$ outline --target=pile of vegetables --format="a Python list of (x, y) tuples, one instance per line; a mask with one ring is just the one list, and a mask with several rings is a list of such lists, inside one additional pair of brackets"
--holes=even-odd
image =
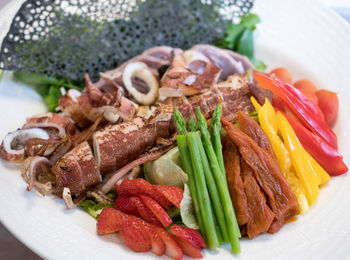
[[(343, 161), (343, 158), (337, 150), (338, 146), (337, 141), (337, 137), (330, 127), (334, 124), (338, 113), (338, 101), (336, 93), (326, 90), (318, 90), (311, 82), (306, 80), (298, 81), (293, 85), (289, 84), (291, 78), (286, 70), (277, 69), (268, 75), (267, 74), (255, 73), (254, 75), (259, 85), (263, 88), (271, 90), (274, 94), (273, 104), (276, 110), (281, 111), (291, 125), (303, 147), (312, 157), (329, 175), (334, 176), (340, 175), (345, 173), (349, 170)], [(284, 77), (285, 81), (279, 79)]]
[[(273, 105), (266, 99), (262, 107), (253, 97), (252, 102), (258, 113), (259, 122), (264, 132), (268, 136), (282, 172), (298, 199), (299, 209), (302, 214), (308, 211), (309, 207), (314, 203), (318, 196), (320, 186), (324, 184), (329, 180), (329, 176), (336, 176), (346, 173), (348, 169), (343, 160), (343, 158), (337, 150), (337, 137), (328, 125), (334, 124), (338, 111), (338, 101), (335, 93), (325, 90), (316, 91), (317, 89), (311, 82), (306, 80), (298, 81), (293, 86), (290, 74), (285, 68), (277, 68), (269, 74), (254, 73), (254, 76), (260, 86), (270, 90), (274, 93)], [(333, 110), (325, 109), (323, 104), (327, 104)]]
[(174, 109), (174, 118), (179, 135), (176, 136), (181, 158), (185, 171), (188, 175), (188, 181), (194, 204), (197, 219), (200, 230), (210, 249), (214, 249), (220, 244), (230, 242), (233, 253), (240, 253), (240, 247), (239, 243), (240, 233), (227, 185), (223, 161), (221, 141), (221, 125), (220, 121), (222, 113), (222, 104), (219, 104), (216, 108), (212, 117), (210, 127), (210, 134), (206, 121), (199, 108), (196, 111), (197, 122), (192, 118), (188, 124), (188, 132), (186, 126), (186, 122), (181, 114), (178, 110)]

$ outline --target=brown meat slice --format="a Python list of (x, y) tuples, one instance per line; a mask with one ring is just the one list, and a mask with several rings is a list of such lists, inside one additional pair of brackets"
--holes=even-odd
[(246, 232), (249, 238), (252, 239), (262, 233), (267, 232), (269, 228), (275, 217), (275, 215), (269, 207), (268, 207), (265, 195), (261, 189), (255, 178), (252, 170), (246, 163), (242, 158), (241, 163), (241, 170), (243, 183), (243, 187), (247, 200), (249, 211), (250, 217), (246, 226)]
[(239, 153), (237, 149), (230, 139), (226, 136), (223, 140), (223, 153), (226, 176), (228, 186), (235, 212), (238, 224), (241, 226), (248, 223), (249, 218), (249, 213), (246, 195), (244, 192), (242, 179), (241, 176), (240, 157)]
[(268, 204), (276, 216), (276, 218), (271, 226), (270, 232), (277, 232), (289, 218), (299, 213), (297, 199), (282, 174), (276, 162), (271, 157), (268, 152), (257, 145), (254, 140), (241, 131), (235, 126), (224, 119), (221, 120), (230, 138), (239, 149), (241, 155), (245, 162), (252, 168), (254, 175), (260, 186), (267, 196)]
[(277, 161), (273, 150), (270, 142), (268, 138), (262, 129), (255, 120), (250, 117), (245, 113), (241, 111), (240, 110), (237, 114), (237, 118), (240, 130), (242, 131), (255, 141), (259, 146), (269, 153), (272, 158)]
[(272, 104), (272, 100), (274, 96), (272, 92), (273, 91), (271, 91), (267, 89), (261, 88), (258, 83), (254, 80), (256, 82), (250, 83), (249, 84), (249, 88), (253, 96), (260, 102), (265, 102), (265, 99), (268, 98), (268, 99)]
[(234, 75), (229, 77), (226, 81), (218, 83), (213, 87), (213, 91), (215, 91), (221, 98), (223, 102), (223, 114), (224, 118), (230, 122), (234, 122), (237, 118), (237, 112), (241, 110), (248, 113), (254, 111), (254, 108), (250, 100), (251, 93), (250, 92), (247, 80), (242, 76), (238, 75)]

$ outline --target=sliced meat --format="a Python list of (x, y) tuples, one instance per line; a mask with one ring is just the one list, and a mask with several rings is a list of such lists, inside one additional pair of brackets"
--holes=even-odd
[(239, 149), (241, 155), (244, 160), (252, 169), (255, 177), (263, 191), (266, 193), (269, 205), (276, 216), (276, 217), (270, 228), (269, 232), (277, 232), (289, 218), (299, 213), (297, 199), (280, 171), (278, 165), (269, 154), (269, 153), (257, 145), (254, 140), (241, 131), (235, 126), (224, 119), (222, 119), (222, 123), (226, 130), (230, 138)]
[(245, 195), (241, 174), (240, 157), (239, 153), (237, 149), (230, 139), (226, 136), (223, 140), (223, 153), (226, 176), (228, 186), (235, 212), (238, 224), (241, 226), (247, 224), (250, 217), (249, 215), (249, 211), (248, 207), (246, 193)]
[(237, 111), (241, 110), (247, 113), (255, 110), (250, 100), (251, 94), (246, 80), (243, 76), (235, 75), (231, 76), (225, 81), (215, 85), (213, 89), (221, 98), (223, 102), (223, 115), (225, 119), (231, 122), (235, 121), (237, 117)]
[(187, 63), (184, 53), (180, 53), (176, 55), (172, 61), (170, 66), (163, 76), (161, 80), (161, 88), (159, 89), (159, 93), (161, 97), (176, 97), (184, 95), (185, 96), (191, 96), (199, 93), (203, 93), (207, 91), (215, 84), (216, 84), (222, 71), (222, 70), (209, 60), (201, 73), (197, 73), (196, 71), (192, 71), (189, 67), (194, 61), (190, 59), (188, 61), (192, 63)]
[(267, 97), (271, 104), (274, 96), (271, 90), (261, 88), (257, 83), (258, 82), (252, 82), (250, 83), (249, 84), (249, 88), (252, 94), (260, 103), (264, 103)]
[(252, 67), (252, 65), (243, 57), (228, 50), (221, 49), (217, 47), (211, 45), (205, 44), (200, 44), (192, 47), (191, 49), (199, 52), (203, 54), (208, 58), (215, 63), (215, 65), (223, 70), (220, 77), (220, 81), (224, 81), (230, 76), (236, 73), (242, 74), (246, 71), (248, 67)]
[(277, 162), (275, 155), (270, 142), (268, 138), (262, 129), (255, 120), (250, 117), (245, 113), (244, 114), (241, 110), (237, 113), (237, 117), (240, 130), (242, 131), (255, 141), (256, 144), (269, 153), (272, 158)]
[(247, 199), (247, 203), (249, 210), (249, 218), (246, 227), (246, 232), (249, 238), (252, 239), (259, 235), (268, 231), (272, 222), (275, 218), (275, 215), (269, 207), (268, 207), (265, 195), (255, 178), (252, 169), (248, 166), (244, 160), (241, 160), (241, 172), (243, 183), (243, 188)]

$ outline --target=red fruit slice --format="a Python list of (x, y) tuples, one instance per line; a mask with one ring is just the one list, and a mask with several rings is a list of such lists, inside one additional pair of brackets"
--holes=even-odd
[(177, 186), (171, 185), (154, 185), (154, 186), (159, 192), (163, 194), (166, 199), (167, 199), (174, 205), (178, 208), (180, 208), (180, 205), (183, 198), (183, 194), (184, 190), (181, 188)]
[(165, 252), (166, 255), (176, 260), (179, 260), (183, 258), (183, 252), (182, 250), (172, 237), (165, 229), (161, 228), (156, 228), (155, 230), (158, 234), (165, 244), (166, 249)]
[(193, 229), (186, 227), (181, 227), (175, 224), (170, 227), (171, 232), (177, 237), (179, 237), (185, 240), (191, 244), (195, 247), (199, 249), (204, 248), (206, 248), (206, 244), (205, 244), (204, 240), (199, 232)]
[(156, 201), (163, 207), (168, 210), (172, 205), (172, 203), (161, 193), (151, 184), (146, 181), (146, 180), (139, 178), (137, 179), (124, 179), (122, 183), (120, 185), (116, 185), (116, 188), (118, 195), (126, 197), (131, 197), (141, 195), (145, 195), (150, 197)]
[(172, 223), (172, 219), (170, 218), (166, 212), (156, 201), (149, 197), (148, 196), (140, 195), (140, 198), (141, 200), (152, 212), (159, 220), (162, 223), (163, 227), (167, 227)]
[(202, 255), (200, 251), (201, 249), (198, 248), (192, 245), (191, 243), (184, 239), (180, 237), (173, 235), (172, 237), (180, 247), (185, 255), (189, 256), (193, 258), (202, 258)]
[(135, 252), (146, 252), (150, 251), (152, 247), (152, 243), (150, 238), (147, 232), (145, 232), (145, 228), (143, 227), (141, 223), (143, 223), (138, 219), (129, 219), (131, 220), (125, 222), (120, 231), (120, 233), (123, 239), (125, 244), (132, 250)]
[(145, 231), (148, 235), (151, 240), (152, 246), (151, 252), (159, 256), (163, 255), (165, 252), (166, 248), (165, 244), (159, 235), (155, 230), (156, 227), (153, 226), (149, 224), (144, 221), (141, 221), (145, 224), (143, 226)]
[(132, 197), (131, 196), (130, 201), (136, 209), (138, 214), (142, 219), (151, 224), (162, 227), (162, 224), (155, 214), (143, 203), (139, 197)]
[(129, 217), (129, 215), (127, 215), (119, 211), (112, 208), (104, 208), (99, 216), (97, 220), (97, 231), (99, 235), (103, 235), (111, 233), (120, 231), (121, 228)]
[(135, 205), (131, 202), (129, 198), (121, 196), (118, 196), (115, 202), (114, 207), (114, 208), (123, 212), (127, 214), (133, 215), (135, 216), (139, 216), (138, 211)]

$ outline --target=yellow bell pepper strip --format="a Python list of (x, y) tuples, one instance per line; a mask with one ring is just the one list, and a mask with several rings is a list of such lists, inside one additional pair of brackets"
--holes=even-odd
[(335, 176), (343, 174), (347, 172), (348, 168), (344, 162), (341, 154), (328, 144), (319, 137), (311, 132), (307, 129), (300, 123), (296, 120), (289, 116), (284, 114), (287, 119), (293, 128), (298, 138), (305, 149), (319, 164), (330, 176)]
[(309, 156), (302, 146), (295, 134), (292, 128), (287, 119), (283, 116), (281, 112), (277, 112), (276, 118), (279, 131), (283, 138), (285, 146), (286, 146), (291, 156), (293, 166), (296, 171), (298, 177), (303, 185), (306, 192), (306, 196), (310, 206), (312, 205), (317, 198), (319, 193), (319, 188), (320, 180), (319, 176), (314, 168)]
[(252, 96), (251, 100), (258, 114), (259, 122), (261, 127), (269, 139), (273, 150), (277, 159), (279, 167), (285, 178), (289, 184), (293, 192), (297, 197), (300, 214), (304, 214), (308, 211), (309, 207), (304, 188), (300, 181), (292, 170), (291, 167), (291, 159), (288, 151), (283, 142), (277, 133), (276, 114), (274, 109), (270, 102), (267, 99), (262, 107)]

